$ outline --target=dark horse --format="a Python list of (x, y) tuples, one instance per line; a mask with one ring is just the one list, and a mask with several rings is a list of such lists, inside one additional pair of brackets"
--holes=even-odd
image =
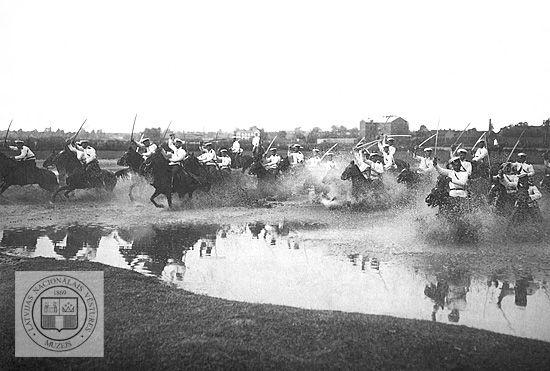
[(65, 168), (61, 165), (60, 164), (56, 164), (56, 158), (61, 153), (55, 150), (52, 150), (51, 154), (46, 158), (42, 165), (42, 167), (47, 169), (51, 167), (55, 167), (58, 173), (58, 179), (60, 183), (66, 183), (67, 172)]
[(0, 152), (0, 177), (1, 181), (0, 186), (0, 195), (12, 185), (17, 185), (21, 186), (31, 184), (37, 184), (42, 188), (50, 192), (54, 192), (59, 186), (57, 179), (54, 173), (46, 169), (41, 169), (34, 166), (30, 169), (30, 165), (18, 162), (11, 158)]
[[(349, 164), (341, 175), (341, 180), (351, 180), (352, 184), (352, 190), (351, 195), (353, 200), (357, 202), (366, 194), (368, 190), (372, 189), (375, 184), (372, 180), (366, 178), (357, 166), (353, 160)], [(378, 186), (382, 184), (377, 180)]]
[(160, 150), (147, 159), (140, 168), (139, 173), (146, 177), (155, 190), (149, 200), (158, 208), (164, 207), (155, 201), (155, 198), (162, 194), (166, 197), (170, 208), (172, 208), (172, 194), (176, 192), (181, 200), (187, 193), (190, 199), (194, 191), (201, 189), (207, 192), (210, 190), (211, 184), (208, 179), (206, 171), (195, 156), (191, 154), (185, 159), (174, 180), (172, 190), (171, 174), (169, 165), (169, 161), (165, 159)]
[(132, 202), (135, 200), (132, 193), (134, 188), (141, 182), (145, 179), (144, 169), (143, 168), (144, 160), (142, 156), (137, 152), (136, 152), (135, 148), (130, 146), (129, 148), (117, 162), (117, 165), (122, 166), (127, 166), (128, 168), (121, 170), (117, 171), (114, 175), (118, 178), (126, 178), (131, 174), (138, 175), (132, 178), (132, 183), (129, 188), (129, 197)]
[(80, 161), (77, 159), (76, 154), (65, 147), (62, 151), (57, 154), (51, 161), (58, 169), (60, 173), (63, 171), (67, 173), (66, 185), (59, 188), (52, 196), (52, 202), (59, 192), (64, 192), (65, 197), (68, 197), (69, 193), (77, 189), (89, 189), (93, 188), (98, 189), (103, 189), (109, 192), (113, 191), (117, 183), (117, 179), (114, 173), (106, 170), (100, 170), (98, 179), (89, 179), (89, 177)]

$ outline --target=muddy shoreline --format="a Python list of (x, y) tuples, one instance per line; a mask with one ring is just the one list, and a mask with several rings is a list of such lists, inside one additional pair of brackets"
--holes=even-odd
[[(544, 369), (550, 364), (550, 343), (513, 337), (465, 327), (389, 317), (325, 311), (313, 311), (287, 307), (235, 302), (198, 295), (164, 286), (158, 280), (123, 270), (94, 263), (55, 261), (48, 259), (17, 259), (0, 255), (0, 292), (5, 299), (0, 305), (0, 330), (5, 335), (0, 340), (0, 363), (11, 369), (32, 368), (78, 367), (82, 369), (124, 367), (155, 368), (161, 365), (170, 369), (191, 367), (240, 368), (393, 368), (439, 369), (443, 368)], [(105, 323), (105, 359), (14, 359), (13, 354), (13, 311), (14, 270), (104, 270), (106, 314)]]

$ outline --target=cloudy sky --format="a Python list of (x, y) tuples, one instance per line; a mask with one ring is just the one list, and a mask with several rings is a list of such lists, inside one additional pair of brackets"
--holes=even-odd
[(537, 125), (550, 116), (550, 1), (360, 1), (242, 0), (161, 1), (0, 0), (0, 129), (14, 118), (13, 129), (42, 129), (48, 126), (74, 131), (87, 116), (87, 130), (129, 131), (134, 114), (138, 113), (137, 130), (152, 125), (163, 126), (173, 119), (178, 130), (227, 129), (257, 125), (272, 130), (338, 125), (354, 126), (361, 120), (390, 114), (403, 116), (415, 127), (422, 123), (435, 127), (439, 118), (442, 127), (462, 129), (470, 120), (476, 128), (485, 129), (490, 116), (498, 127), (525, 120)]

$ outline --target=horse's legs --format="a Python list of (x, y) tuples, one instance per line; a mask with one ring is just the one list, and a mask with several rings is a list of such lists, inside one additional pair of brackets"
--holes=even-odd
[(3, 181), (0, 187), (0, 195), (2, 195), (7, 189), (8, 187), (9, 189), (10, 184), (7, 182)]
[(172, 209), (173, 206), (172, 201), (172, 193), (171, 191), (167, 193), (166, 196), (168, 203), (169, 208)]
[(155, 198), (159, 196), (161, 193), (160, 191), (156, 190), (155, 191), (150, 198), (150, 200), (155, 206), (155, 207), (159, 208), (163, 208), (163, 205), (159, 204), (155, 201)]
[(70, 193), (71, 187), (66, 185), (58, 188), (52, 196), (52, 202), (54, 202), (56, 197), (59, 193), (64, 191), (69, 190)]

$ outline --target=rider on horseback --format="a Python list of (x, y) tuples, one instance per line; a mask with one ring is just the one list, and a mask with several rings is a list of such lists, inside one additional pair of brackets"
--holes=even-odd
[(174, 186), (174, 180), (180, 170), (181, 172), (182, 164), (183, 160), (186, 158), (187, 154), (183, 146), (184, 143), (181, 139), (177, 138), (173, 140), (170, 137), (168, 141), (168, 146), (173, 152), (166, 152), (161, 146), (161, 153), (165, 159), (169, 160), (169, 166), (171, 177), (171, 189), (173, 192)]
[(281, 156), (277, 154), (277, 148), (275, 147), (270, 148), (271, 154), (265, 158), (267, 162), (264, 166), (264, 167), (267, 171), (273, 175), (277, 175), (278, 171), (279, 164), (282, 160)]
[(9, 149), (15, 151), (20, 151), (19, 155), (14, 156), (13, 159), (17, 161), (25, 175), (27, 179), (31, 178), (36, 172), (36, 161), (34, 153), (30, 149), (29, 147), (25, 146), (23, 140), (15, 140), (15, 146), (8, 146)]
[(513, 164), (515, 170), (518, 175), (519, 178), (528, 177), (533, 177), (535, 173), (533, 165), (531, 164), (526, 163), (527, 155), (524, 153), (519, 153), (517, 156), (517, 162)]
[(77, 158), (81, 163), (83, 165), (83, 169), (90, 183), (94, 187), (100, 187), (104, 186), (103, 182), (100, 175), (101, 171), (97, 157), (96, 150), (89, 145), (89, 141), (84, 139), (77, 142), (73, 140), (67, 143), (67, 148), (71, 151), (75, 153)]
[(433, 168), (434, 157), (433, 156), (433, 149), (431, 148), (425, 148), (424, 151), (424, 156), (420, 156), (416, 155), (416, 148), (414, 149), (412, 157), (420, 161), (419, 167), (418, 168), (418, 172), (423, 174), (430, 173)]
[(201, 164), (208, 166), (214, 167), (209, 169), (217, 169), (218, 165), (217, 164), (217, 156), (215, 151), (212, 147), (212, 142), (207, 142), (209, 143), (204, 144), (204, 151), (206, 151), (199, 156), (197, 158)]
[(146, 160), (155, 153), (157, 149), (157, 145), (151, 142), (149, 138), (143, 138), (143, 135), (139, 142), (134, 140), (131, 141), (139, 148), (145, 149), (145, 152), (141, 153), (142, 156), (144, 160)]
[(433, 165), (439, 174), (447, 177), (449, 186), (449, 207), (448, 211), (452, 211), (457, 216), (463, 212), (466, 200), (467, 200), (468, 194), (466, 187), (468, 183), (468, 174), (463, 167), (459, 157), (454, 157), (449, 160), (450, 169), (441, 168), (437, 163), (437, 159), (434, 158)]
[(220, 150), (220, 155), (218, 159), (219, 163), (220, 162), (219, 166), (220, 170), (227, 172), (231, 172), (231, 159), (229, 155), (227, 149), (224, 148)]
[(460, 148), (457, 152), (459, 158), (461, 162), (462, 167), (468, 174), (468, 176), (471, 176), (472, 172), (472, 163), (466, 160), (466, 156), (468, 152), (465, 148)]
[(302, 152), (299, 150), (302, 148), (299, 144), (295, 144), (291, 146), (290, 145), (288, 153), (288, 157), (290, 161), (290, 166), (293, 167), (297, 166), (299, 164), (303, 164), (304, 160), (304, 156)]

